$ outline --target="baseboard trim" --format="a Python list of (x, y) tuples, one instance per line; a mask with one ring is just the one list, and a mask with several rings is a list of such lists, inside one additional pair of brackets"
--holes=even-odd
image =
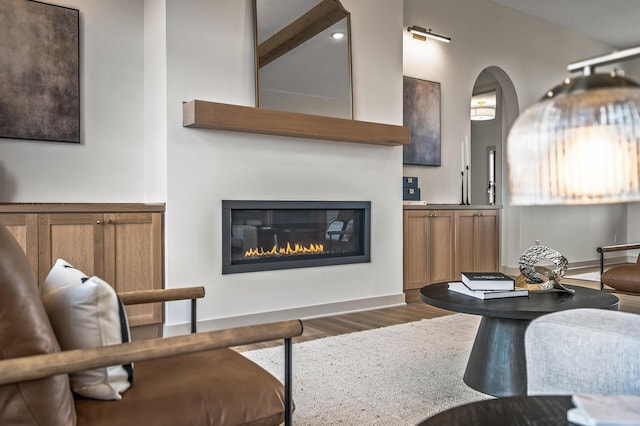
[[(196, 328), (200, 332), (211, 331), (235, 327), (293, 319), (308, 319), (320, 317), (337, 315), (396, 306), (405, 305), (405, 293), (391, 295), (332, 303), (253, 314), (199, 321)], [(163, 336), (170, 336), (181, 335), (190, 333), (190, 323), (185, 323), (164, 325)]]

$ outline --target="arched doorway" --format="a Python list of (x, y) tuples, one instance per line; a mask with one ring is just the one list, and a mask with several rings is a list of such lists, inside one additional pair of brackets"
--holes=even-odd
[(480, 73), (475, 82), (471, 98), (470, 108), (481, 107), (495, 110), (495, 119), (471, 120), (470, 154), (471, 156), (470, 203), (479, 205), (490, 204), (502, 204), (506, 194), (506, 171), (503, 162), (503, 155), (508, 131), (519, 112), (519, 107), (517, 97), (513, 83), (505, 71), (496, 66), (489, 66)]

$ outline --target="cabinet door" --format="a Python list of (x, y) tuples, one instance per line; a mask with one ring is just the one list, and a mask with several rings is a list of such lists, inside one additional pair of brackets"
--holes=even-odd
[(474, 243), (475, 237), (474, 226), (475, 218), (478, 212), (469, 210), (460, 210), (455, 213), (455, 275), (460, 278), (461, 272), (471, 272), (476, 271), (474, 259), (475, 254)]
[(428, 244), (427, 237), (428, 211), (420, 210), (414, 211), (405, 211), (403, 216), (403, 266), (404, 284), (403, 288), (406, 290), (420, 288), (427, 284), (428, 280), (427, 269), (427, 248)]
[[(161, 289), (163, 285), (162, 224), (162, 215), (158, 213), (120, 213), (116, 214), (105, 214), (104, 231), (104, 249), (105, 281), (109, 282), (118, 292)], [(126, 309), (130, 326), (135, 326), (162, 323), (162, 304), (127, 305)]]
[(89, 276), (95, 275), (104, 278), (104, 249), (103, 232), (104, 222), (102, 214), (88, 213), (52, 213), (39, 215), (39, 232), (38, 236), (39, 256), (39, 280), (40, 286), (55, 262), (58, 258), (62, 258)]
[(454, 280), (454, 263), (453, 259), (454, 247), (454, 211), (439, 210), (431, 212), (428, 218), (427, 234), (428, 238), (427, 254), (428, 284), (450, 281)]
[(453, 280), (454, 216), (453, 211), (441, 210), (417, 210), (404, 212), (404, 243), (403, 250), (404, 290), (418, 289), (426, 285), (438, 282)]
[(474, 227), (474, 266), (477, 271), (497, 271), (499, 267), (498, 263), (498, 215), (496, 210), (481, 210), (475, 218)]
[(0, 223), (6, 226), (22, 248), (27, 256), (35, 277), (38, 278), (38, 227), (37, 214), (15, 213), (0, 214)]
[(456, 212), (456, 232), (455, 263), (456, 277), (463, 272), (478, 272), (497, 271), (499, 267), (498, 263), (498, 214), (496, 210), (482, 210), (478, 211), (465, 210)]

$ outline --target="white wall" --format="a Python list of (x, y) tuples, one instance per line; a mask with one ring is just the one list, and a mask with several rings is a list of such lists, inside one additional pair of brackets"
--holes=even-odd
[[(404, 166), (404, 175), (419, 176), (423, 197), (430, 203), (459, 203), (460, 189), (460, 141), (470, 134), (469, 103), (475, 80), (483, 69), (489, 66), (497, 66), (507, 73), (514, 85), (518, 101), (515, 112), (522, 110), (536, 101), (549, 89), (566, 77), (566, 65), (574, 61), (606, 53), (612, 50), (603, 44), (580, 36), (486, 0), (404, 0), (404, 26), (415, 25), (432, 28), (434, 32), (453, 37), (450, 44), (415, 41), (408, 32), (404, 31), (404, 74), (411, 77), (440, 82), (442, 94), (442, 167)], [(626, 205), (563, 207), (510, 207), (505, 189), (507, 166), (503, 165), (503, 181), (498, 190), (502, 190), (503, 210), (501, 262), (503, 266), (516, 267), (519, 255), (537, 239), (565, 254), (571, 263), (596, 259), (596, 246), (613, 242), (614, 235), (627, 235)]]
[(640, 203), (635, 203), (630, 205), (628, 211), (628, 231), (627, 240), (622, 242), (636, 242), (640, 241)]
[(143, 118), (144, 106), (143, 1), (117, 0), (58, 0), (49, 3), (80, 9), (81, 133), (81, 144), (0, 139), (0, 202), (156, 202), (164, 199), (147, 197), (144, 188), (145, 173), (143, 140), (145, 136)]
[(157, 200), (166, 200), (167, 182), (167, 114), (166, 35), (166, 3), (161, 0), (144, 0), (144, 97), (145, 101), (144, 116), (144, 147), (145, 183), (144, 188), (146, 199)]
[[(167, 3), (168, 151), (168, 188), (166, 225), (167, 285), (171, 287), (201, 283), (206, 285), (207, 297), (199, 306), (199, 318), (213, 320), (276, 311), (268, 318), (275, 319), (319, 311), (295, 309), (317, 305), (338, 304), (336, 309), (344, 309), (343, 303), (365, 299), (398, 301), (402, 300), (402, 228), (400, 180), (402, 174), (401, 148), (321, 141), (185, 128), (181, 124), (181, 102), (195, 99), (254, 106), (254, 74), (251, 8), (249, 1), (194, 0)], [(221, 275), (221, 203), (223, 199), (292, 200), (371, 200), (372, 206), (371, 263), (225, 275)], [(342, 1), (352, 18), (353, 68), (356, 119), (394, 124), (402, 123), (402, 39), (399, 29), (402, 24), (402, 2), (398, 0), (380, 0), (373, 6), (369, 0)], [(168, 308), (168, 323), (173, 324), (186, 320), (185, 307)]]

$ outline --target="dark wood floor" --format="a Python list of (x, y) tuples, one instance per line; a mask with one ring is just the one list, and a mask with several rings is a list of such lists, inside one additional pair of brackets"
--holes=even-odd
[[(294, 343), (302, 342), (326, 337), (377, 328), (453, 314), (452, 312), (433, 307), (419, 301), (414, 301), (401, 306), (379, 309), (333, 316), (303, 320), (304, 330), (302, 335), (293, 339)], [(621, 302), (620, 311), (640, 313), (640, 295), (616, 294)], [(234, 348), (239, 351), (252, 350), (281, 345), (282, 341), (271, 341), (252, 345), (248, 345)], [(561, 281), (565, 284), (580, 285), (591, 288), (599, 289), (599, 283), (595, 282), (566, 278)]]

